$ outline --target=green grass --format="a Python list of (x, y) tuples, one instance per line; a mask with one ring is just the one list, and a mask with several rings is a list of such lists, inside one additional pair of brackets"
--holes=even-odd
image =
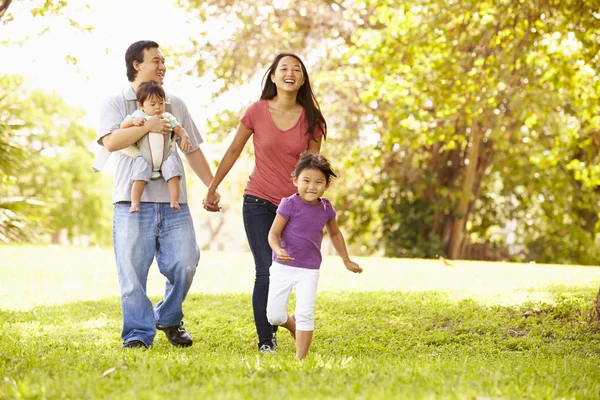
[[(250, 301), (254, 268), (250, 254), (204, 253), (192, 289), (184, 305), (186, 326), (193, 335), (196, 343), (189, 349), (172, 348), (160, 331), (151, 350), (121, 350), (118, 287), (112, 250), (52, 247), (0, 246), (0, 398), (112, 398), (212, 398), (216, 399), (259, 398), (394, 398), (457, 399), (496, 398), (517, 399), (600, 398), (600, 341), (588, 320), (600, 282), (600, 268), (550, 265), (457, 262), (455, 267), (445, 267), (438, 261), (367, 258), (358, 260), (366, 271), (359, 276), (347, 272), (337, 257), (326, 257), (322, 271), (316, 311), (315, 341), (307, 359), (301, 363), (294, 359), (294, 341), (283, 331), (279, 336), (280, 348), (276, 355), (258, 356)], [(149, 294), (158, 301), (163, 290), (162, 278), (154, 266), (149, 279)], [(537, 312), (526, 318), (521, 313), (536, 308)]]

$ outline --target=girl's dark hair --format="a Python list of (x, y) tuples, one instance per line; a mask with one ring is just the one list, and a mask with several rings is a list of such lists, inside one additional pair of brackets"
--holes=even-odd
[(294, 172), (292, 176), (298, 178), (303, 170), (310, 169), (318, 170), (324, 174), (326, 178), (326, 183), (329, 184), (332, 178), (337, 176), (332, 169), (330, 164), (328, 160), (323, 156), (319, 154), (307, 150), (301, 153)]
[(315, 132), (316, 128), (322, 129), (323, 137), (326, 138), (327, 128), (326, 122), (322, 114), (318, 103), (311, 89), (308, 73), (304, 64), (301, 59), (297, 55), (290, 53), (280, 53), (275, 58), (273, 62), (264, 75), (262, 84), (263, 88), (260, 99), (265, 99), (269, 100), (273, 98), (277, 95), (277, 88), (275, 84), (269, 77), (274, 74), (281, 59), (287, 56), (294, 57), (300, 62), (304, 78), (304, 82), (298, 91), (296, 101), (304, 108), (308, 125), (308, 129), (306, 133), (310, 135), (312, 140), (316, 141)]
[(159, 83), (155, 81), (148, 81), (140, 84), (136, 93), (137, 101), (142, 105), (149, 97), (155, 96), (163, 100), (166, 98), (165, 91)]
[(133, 66), (133, 61), (137, 61), (141, 64), (144, 60), (144, 51), (153, 48), (159, 48), (159, 46), (156, 42), (152, 41), (145, 40), (136, 42), (130, 45), (128, 49), (126, 50), (125, 59), (127, 71), (127, 76), (129, 81), (134, 82), (137, 72)]

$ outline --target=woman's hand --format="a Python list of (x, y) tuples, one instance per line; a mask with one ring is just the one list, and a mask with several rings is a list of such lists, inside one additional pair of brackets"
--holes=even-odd
[(206, 196), (203, 200), (203, 205), (204, 209), (210, 212), (219, 212), (221, 208), (220, 208), (218, 203), (220, 202), (220, 196), (216, 190), (214, 191), (209, 191)]

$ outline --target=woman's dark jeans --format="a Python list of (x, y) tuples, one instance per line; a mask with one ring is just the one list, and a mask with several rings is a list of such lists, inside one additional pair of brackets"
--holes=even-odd
[(273, 333), (277, 330), (277, 326), (273, 326), (267, 321), (266, 313), (269, 285), (269, 269), (272, 263), (272, 251), (268, 242), (268, 234), (276, 215), (277, 206), (266, 200), (250, 195), (244, 195), (243, 212), (244, 225), (250, 248), (254, 257), (256, 274), (252, 302), (256, 328), (259, 340), (258, 348), (266, 344), (273, 347)]

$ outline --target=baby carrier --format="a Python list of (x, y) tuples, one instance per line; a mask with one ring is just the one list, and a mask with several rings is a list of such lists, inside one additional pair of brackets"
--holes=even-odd
[[(136, 157), (139, 153), (152, 167), (152, 174), (151, 179), (157, 179), (161, 177), (161, 168), (163, 163), (171, 153), (171, 151), (176, 151), (175, 147), (174, 133), (167, 135), (153, 132), (149, 132), (133, 145), (121, 150), (122, 153), (130, 157)], [(103, 146), (96, 155), (92, 168), (96, 172), (101, 171), (109, 157), (111, 153)], [(137, 100), (127, 100), (127, 112), (129, 116), (137, 110)], [(171, 113), (172, 107), (168, 97), (165, 103), (165, 111)]]

